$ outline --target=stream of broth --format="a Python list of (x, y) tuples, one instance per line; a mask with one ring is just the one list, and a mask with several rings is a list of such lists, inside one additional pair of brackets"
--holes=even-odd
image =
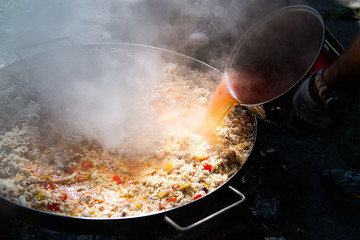
[(202, 132), (209, 136), (215, 135), (216, 126), (217, 127), (231, 110), (234, 106), (239, 104), (232, 96), (228, 89), (224, 78), (223, 78), (212, 97), (208, 108), (202, 123), (200, 127), (201, 131)]

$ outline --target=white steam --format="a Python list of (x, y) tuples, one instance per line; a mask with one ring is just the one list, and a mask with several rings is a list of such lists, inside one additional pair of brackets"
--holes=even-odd
[[(120, 42), (137, 43), (160, 47), (186, 54), (199, 59), (221, 70), (224, 69), (226, 59), (229, 55), (232, 48), (245, 31), (256, 21), (267, 13), (285, 4), (282, 0), (273, 1), (259, 0), (246, 1), (228, 0), (193, 0), (179, 1), (157, 0), (61, 0), (18, 0), (18, 6), (0, 18), (1, 29), (0, 50), (13, 52), (18, 48), (51, 39), (68, 37), (78, 44), (98, 42)], [(131, 146), (134, 135), (143, 140), (142, 145), (149, 149), (161, 132), (147, 102), (146, 93), (159, 78), (160, 67), (153, 57), (140, 59), (128, 58), (120, 58), (115, 54), (109, 58), (109, 54), (97, 54), (83, 57), (74, 53), (71, 59), (50, 58), (39, 62), (49, 62), (49, 66), (39, 66), (40, 75), (35, 77), (34, 83), (43, 93), (42, 100), (50, 107), (58, 122), (67, 126), (71, 130), (75, 130), (97, 139), (106, 147), (110, 147), (125, 143)], [(21, 56), (26, 56), (38, 53), (28, 52), (31, 47), (22, 49)], [(38, 52), (47, 51), (46, 44)]]
[(17, 48), (48, 40), (66, 37), (72, 39), (75, 43), (112, 42), (120, 42), (137, 43), (160, 47), (186, 54), (199, 59), (223, 71), (226, 58), (235, 44), (245, 31), (255, 22), (272, 11), (288, 4), (301, 3), (301, 1), (294, 1), (276, 0), (272, 1), (262, 0), (241, 1), (235, 0), (191, 0), (179, 1), (157, 0), (64, 0), (60, 1), (54, 0), (7, 0), (17, 7), (10, 11), (2, 13), (0, 9), (0, 33), (2, 37), (0, 41), (0, 50), (14, 52)]
[(71, 49), (62, 53), (50, 54), (42, 70), (33, 83), (41, 93), (42, 104), (58, 125), (62, 126), (63, 131), (77, 132), (97, 141), (107, 148), (125, 146), (130, 151), (135, 151), (136, 146), (140, 146), (144, 150), (151, 149), (161, 133), (156, 114), (151, 111), (152, 98), (151, 94), (156, 84), (161, 78), (161, 59), (155, 54), (129, 52), (120, 46), (120, 50), (113, 48), (107, 49), (87, 48), (83, 51), (78, 52)]

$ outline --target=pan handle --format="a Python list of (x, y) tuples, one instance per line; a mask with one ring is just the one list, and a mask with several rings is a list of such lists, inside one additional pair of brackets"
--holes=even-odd
[(245, 195), (233, 187), (231, 186), (229, 186), (230, 189), (241, 197), (242, 198), (238, 201), (214, 213), (194, 223), (187, 226), (181, 226), (172, 220), (172, 219), (165, 215), (164, 220), (173, 227), (179, 231), (183, 232), (186, 231), (193, 229), (206, 222), (220, 215), (225, 212), (230, 210), (230, 209), (234, 208), (239, 205), (245, 201)]
[(72, 39), (65, 37), (61, 37), (63, 38), (58, 38), (45, 41), (30, 45), (18, 48), (14, 51), (19, 59), (22, 59), (29, 56), (35, 55), (35, 54), (61, 47), (68, 46), (74, 46), (75, 44)]

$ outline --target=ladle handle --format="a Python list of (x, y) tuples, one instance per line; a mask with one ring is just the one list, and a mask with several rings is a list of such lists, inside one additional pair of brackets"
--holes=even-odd
[(26, 46), (21, 47), (15, 50), (15, 52), (18, 58), (21, 59), (43, 52), (66, 46), (74, 46), (75, 44), (72, 39), (65, 37), (61, 37), (63, 38), (58, 38), (40, 42)]
[(181, 226), (172, 220), (172, 219), (165, 215), (164, 220), (173, 227), (177, 230), (182, 232), (187, 231), (193, 229), (206, 222), (236, 207), (241, 204), (245, 201), (245, 195), (233, 187), (231, 186), (228, 187), (234, 192), (242, 198), (238, 201), (204, 218), (194, 223), (187, 226)]

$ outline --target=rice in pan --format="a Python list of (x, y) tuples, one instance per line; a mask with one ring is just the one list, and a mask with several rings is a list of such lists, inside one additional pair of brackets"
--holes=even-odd
[(242, 165), (249, 155), (254, 142), (254, 120), (248, 118), (244, 109), (238, 106), (233, 109), (217, 129), (217, 138), (210, 141), (197, 133), (195, 128), (186, 126), (188, 121), (182, 122), (178, 119), (187, 119), (195, 125), (199, 124), (209, 102), (210, 98), (216, 87), (204, 74), (170, 62), (163, 70), (163, 79), (150, 95), (153, 107), (148, 110), (156, 113), (163, 128), (154, 148), (148, 151), (132, 153), (124, 150), (133, 148), (139, 138), (135, 136), (116, 148), (106, 149), (94, 140), (75, 132), (67, 132), (44, 112), (35, 91), (9, 79), (0, 79), (0, 192), (1, 196), (27, 207), (64, 215), (78, 217), (111, 218), (145, 215), (176, 207), (198, 199), (213, 191), (229, 179)]

